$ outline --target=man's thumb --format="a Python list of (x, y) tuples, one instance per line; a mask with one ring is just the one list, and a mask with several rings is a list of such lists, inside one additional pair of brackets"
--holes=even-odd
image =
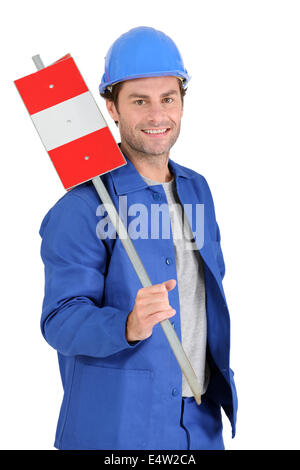
[(162, 283), (166, 286), (166, 287), (168, 291), (172, 290), (176, 285), (176, 281), (175, 279), (171, 279)]

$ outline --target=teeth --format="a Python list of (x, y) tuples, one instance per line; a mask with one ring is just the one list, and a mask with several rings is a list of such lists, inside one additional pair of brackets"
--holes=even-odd
[(149, 134), (157, 134), (166, 132), (167, 128), (163, 129), (157, 130), (145, 130), (143, 131)]

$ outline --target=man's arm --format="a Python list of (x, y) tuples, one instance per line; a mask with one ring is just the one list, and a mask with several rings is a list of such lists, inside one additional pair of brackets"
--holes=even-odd
[(106, 357), (128, 348), (132, 349), (138, 345), (140, 341), (130, 344), (126, 339), (126, 323), (129, 312), (121, 310), (108, 306), (101, 307), (105, 281), (105, 274), (108, 260), (105, 245), (97, 236), (96, 231), (97, 218), (92, 209), (84, 199), (77, 195), (69, 193), (58, 201), (58, 202), (44, 218), (40, 231), (42, 239), (41, 256), (45, 266), (45, 292), (42, 311), (41, 326), (42, 333), (47, 342), (54, 348), (61, 353), (68, 356), (79, 355), (86, 355), (96, 357)]

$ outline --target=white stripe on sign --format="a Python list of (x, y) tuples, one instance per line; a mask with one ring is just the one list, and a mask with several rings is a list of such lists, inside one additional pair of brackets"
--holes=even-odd
[(62, 102), (32, 115), (31, 116), (34, 124), (47, 151), (49, 151), (107, 126), (107, 125), (91, 93), (88, 91), (68, 100)]

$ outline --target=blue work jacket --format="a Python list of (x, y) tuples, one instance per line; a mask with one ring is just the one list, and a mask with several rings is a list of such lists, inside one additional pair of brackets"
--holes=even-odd
[[(134, 305), (137, 292), (142, 286), (118, 236), (102, 238), (97, 231), (98, 223), (107, 213), (99, 211), (100, 200), (92, 183), (87, 181), (63, 195), (44, 217), (39, 231), (42, 238), (41, 254), (45, 267), (45, 292), (42, 310), (41, 327), (44, 338), (57, 352), (64, 393), (56, 432), (55, 447), (62, 449), (163, 449), (164, 440), (180, 422), (181, 407), (182, 373), (160, 325), (155, 325), (151, 336), (145, 340), (129, 343), (126, 339), (126, 320)], [(182, 204), (204, 204), (204, 244), (196, 239), (203, 260), (206, 288), (207, 348), (211, 371), (211, 379), (206, 393), (217, 406), (222, 406), (231, 423), (233, 437), (235, 433), (237, 398), (232, 371), (229, 366), (230, 340), (230, 323), (228, 309), (222, 284), (225, 268), (220, 243), (220, 232), (215, 216), (214, 204), (208, 184), (202, 175), (169, 159), (169, 167), (175, 178), (178, 195)], [(127, 207), (137, 203), (144, 204), (151, 211), (151, 204), (168, 204), (162, 184), (148, 186), (130, 160), (125, 156), (127, 164), (101, 177), (118, 211), (121, 196), (127, 196)], [(149, 220), (149, 238), (135, 238), (133, 242), (153, 285), (172, 278), (177, 280), (174, 245), (172, 237), (151, 239), (151, 221)], [(179, 294), (177, 285), (169, 294), (169, 303), (178, 312), (171, 320), (179, 338), (181, 339)], [(195, 231), (191, 214), (187, 214), (192, 230)], [(127, 215), (129, 225), (134, 216)]]

